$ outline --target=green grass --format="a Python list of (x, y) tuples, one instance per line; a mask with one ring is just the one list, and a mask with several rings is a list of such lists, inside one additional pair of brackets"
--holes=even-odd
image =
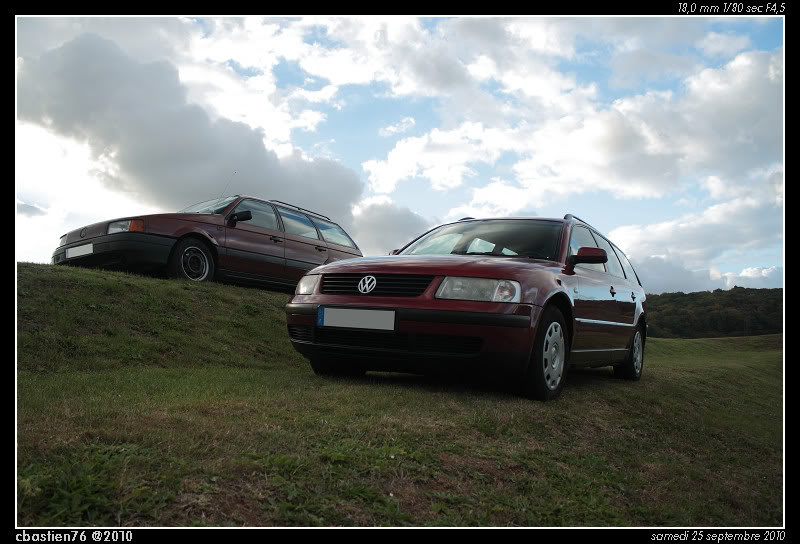
[(502, 389), (464, 381), (378, 373), (355, 379), (319, 379), (288, 342), (283, 311), (288, 294), (216, 284), (201, 285), (117, 273), (19, 263), (18, 268), (17, 360), (18, 408), (17, 523), (21, 526), (380, 526), (779, 526), (783, 524), (782, 335), (700, 340), (648, 339), (643, 379), (637, 383), (615, 380), (610, 368), (571, 372), (559, 401), (536, 403)]

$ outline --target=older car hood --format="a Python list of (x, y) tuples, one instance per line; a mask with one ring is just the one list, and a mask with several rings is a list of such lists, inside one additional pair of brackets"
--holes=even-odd
[(395, 255), (391, 256), (357, 258), (338, 261), (315, 268), (310, 273), (320, 274), (341, 273), (363, 274), (370, 273), (425, 274), (436, 275), (459, 275), (477, 277), (515, 279), (523, 275), (528, 275), (533, 270), (557, 272), (562, 268), (561, 264), (551, 261), (519, 257), (503, 257), (456, 255), (445, 256), (431, 255)]
[(107, 220), (78, 228), (67, 233), (64, 244), (68, 244), (85, 240), (87, 241), (97, 237), (106, 235), (110, 223), (132, 219), (143, 219), (145, 222), (145, 231), (148, 232), (148, 223), (154, 220), (165, 219), (173, 219), (196, 222), (220, 224), (222, 220), (221, 216), (212, 214), (180, 213), (163, 213), (159, 214), (135, 215), (112, 219)]

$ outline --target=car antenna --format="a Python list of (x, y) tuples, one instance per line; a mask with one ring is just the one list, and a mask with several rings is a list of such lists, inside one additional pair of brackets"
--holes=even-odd
[(218, 199), (218, 200), (222, 198), (222, 197), (226, 191), (228, 186), (229, 186), (232, 179), (235, 176), (236, 172), (237, 171), (234, 171), (228, 183), (223, 190), (223, 191)]

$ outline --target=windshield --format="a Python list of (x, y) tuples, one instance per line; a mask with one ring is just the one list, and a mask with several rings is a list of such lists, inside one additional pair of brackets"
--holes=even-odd
[(400, 253), (406, 255), (487, 255), (501, 257), (511, 257), (516, 256), (552, 260), (556, 260), (558, 256), (558, 248), (562, 226), (562, 222), (541, 220), (488, 220), (450, 224), (439, 228), (422, 237)]
[(220, 213), (234, 200), (239, 197), (237, 196), (231, 196), (214, 199), (192, 205), (178, 212), (179, 213), (200, 213), (213, 214)]

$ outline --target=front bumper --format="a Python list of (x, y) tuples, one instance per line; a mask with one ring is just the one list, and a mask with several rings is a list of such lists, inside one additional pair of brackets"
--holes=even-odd
[[(531, 305), (517, 305), (513, 313), (496, 313), (473, 311), (458, 311), (381, 305), (381, 309), (395, 309), (395, 331), (387, 331), (317, 326), (317, 313), (320, 303), (290, 303), (285, 306), (289, 335), (295, 349), (308, 358), (321, 357), (350, 360), (370, 370), (397, 371), (419, 373), (462, 371), (478, 372), (519, 379), (525, 376), (541, 308)], [(325, 308), (338, 305), (324, 303)], [(352, 308), (365, 306), (347, 305)]]
[[(52, 254), (52, 264), (71, 264), (83, 266), (114, 267), (143, 267), (152, 268), (164, 266), (168, 263), (169, 257), (176, 240), (172, 238), (143, 233), (118, 233), (97, 237), (72, 243), (58, 248)], [(68, 249), (79, 253), (87, 251), (91, 243), (91, 253), (75, 256), (67, 257)]]

